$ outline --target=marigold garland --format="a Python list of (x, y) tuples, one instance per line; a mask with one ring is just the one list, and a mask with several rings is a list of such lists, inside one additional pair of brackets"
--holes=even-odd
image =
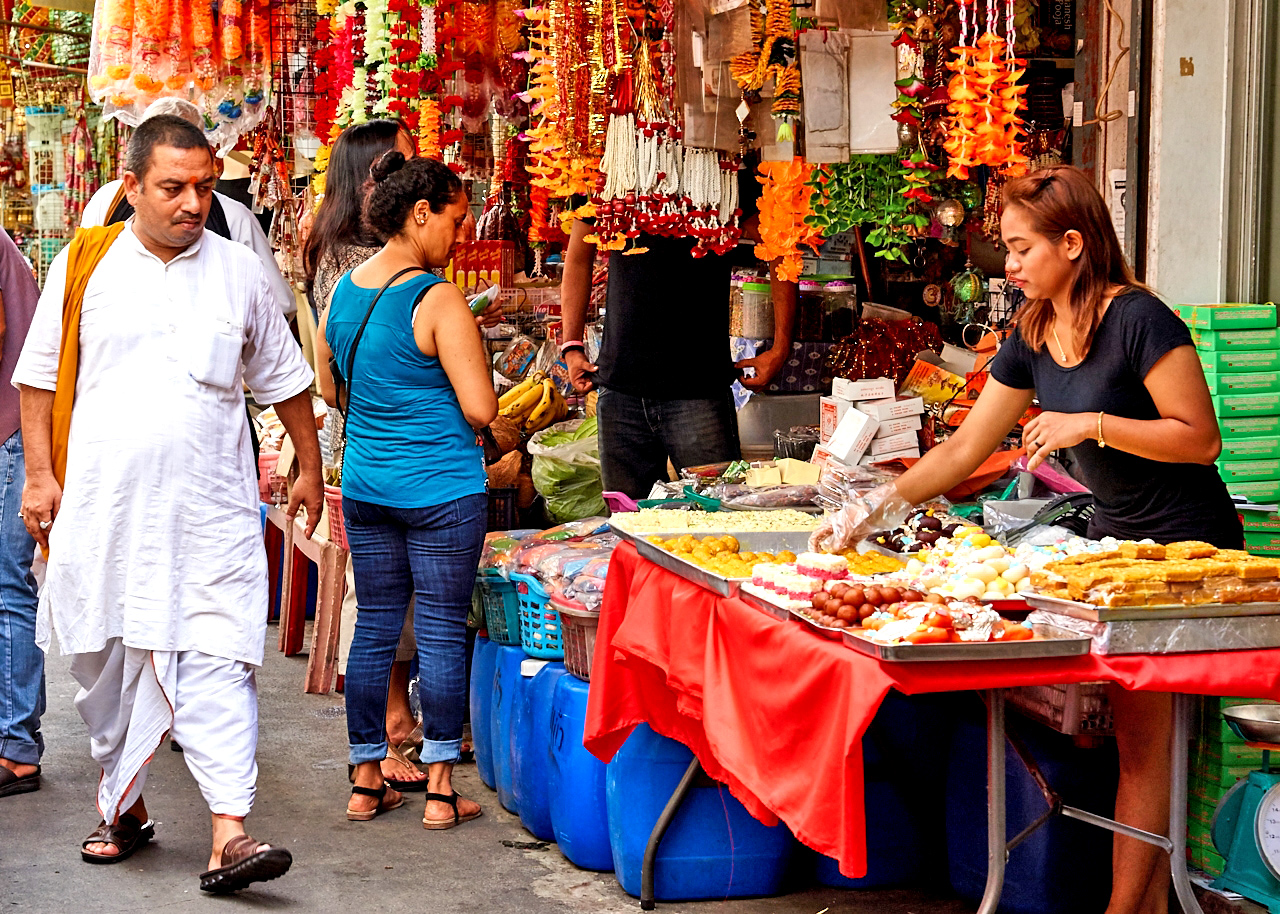
[(782, 280), (797, 281), (803, 269), (800, 245), (806, 245), (815, 251), (822, 240), (821, 234), (812, 224), (811, 198), (814, 188), (809, 185), (815, 168), (799, 157), (790, 162), (768, 162), (760, 164), (758, 181), (764, 186), (759, 202), (759, 226), (760, 240), (755, 249), (756, 257), (764, 262), (777, 261), (776, 274)]
[[(948, 85), (949, 109), (953, 117), (944, 146), (951, 160), (946, 175), (963, 180), (968, 178), (970, 168), (979, 165), (997, 167), (1010, 176), (1024, 175), (1029, 158), (1022, 151), (1024, 132), (1020, 112), (1024, 107), (1025, 85), (1019, 85), (1026, 63), (1011, 56), (1014, 36), (1003, 37), (996, 33), (993, 7), (988, 7), (987, 29), (971, 47), (965, 43), (968, 25), (968, 9), (976, 0), (959, 0), (962, 31), (961, 45), (956, 48), (957, 59), (947, 64), (954, 74)], [(1013, 29), (1011, 16), (1008, 28)]]

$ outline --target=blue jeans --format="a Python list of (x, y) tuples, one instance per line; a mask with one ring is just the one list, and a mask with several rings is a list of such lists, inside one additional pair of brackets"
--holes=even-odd
[(44, 654), (35, 644), (35, 625), (38, 601), (35, 581), (31, 571), (35, 544), (19, 516), (25, 473), (21, 432), (15, 432), (0, 448), (0, 757), (22, 764), (38, 764), (45, 745), (39, 727), (45, 707)]
[(387, 755), (385, 720), (390, 673), (410, 597), (416, 597), (414, 624), (419, 660), (419, 689), (423, 718), (422, 763), (455, 762), (459, 756), (467, 697), (466, 662), (466, 623), (487, 521), (487, 496), (479, 493), (427, 508), (402, 509), (382, 506), (343, 496), (343, 510), (358, 597), (358, 615), (344, 683), (351, 764), (381, 760)]
[(720, 398), (663, 400), (641, 398), (613, 390), (601, 389), (598, 401), (599, 445), (604, 491), (621, 491), (635, 499), (647, 498), (654, 483), (668, 479), (666, 463), (669, 458), (678, 473), (684, 467), (739, 459), (741, 454), (736, 413), (729, 390)]

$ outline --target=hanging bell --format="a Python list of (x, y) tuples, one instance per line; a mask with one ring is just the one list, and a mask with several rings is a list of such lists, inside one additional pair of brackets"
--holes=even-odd
[(919, 134), (917, 126), (903, 122), (898, 124), (897, 132), (897, 136), (900, 147), (916, 146), (918, 140)]

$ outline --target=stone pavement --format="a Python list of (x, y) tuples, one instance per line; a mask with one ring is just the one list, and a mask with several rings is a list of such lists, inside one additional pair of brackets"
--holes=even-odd
[[(199, 892), (197, 875), (208, 861), (208, 810), (180, 755), (164, 746), (153, 763), (146, 791), (149, 810), (158, 823), (156, 840), (120, 865), (92, 866), (79, 860), (79, 843), (98, 821), (92, 802), (98, 771), (90, 759), (83, 724), (71, 703), (76, 690), (64, 657), (49, 658), (43, 790), (0, 800), (0, 911), (45, 914), (232, 910), (375, 914), (440, 914), (471, 911), (487, 914), (631, 914), (640, 906), (620, 889), (611, 874), (583, 872), (565, 861), (555, 848), (527, 849), (503, 844), (533, 840), (479, 780), (473, 765), (459, 766), (457, 789), (483, 804), (485, 816), (451, 831), (429, 832), (421, 828), (422, 799), (411, 794), (404, 806), (369, 823), (346, 822), (346, 737), (342, 695), (312, 696), (301, 692), (306, 656), (285, 658), (275, 651), (276, 629), (270, 627), (266, 662), (259, 674), (261, 719), (258, 800), (247, 827), (256, 838), (289, 847), (296, 861), (289, 875), (226, 899)], [(659, 912), (704, 914), (960, 914), (974, 908), (950, 897), (944, 886), (937, 890), (854, 892), (810, 887), (775, 899), (659, 904)]]

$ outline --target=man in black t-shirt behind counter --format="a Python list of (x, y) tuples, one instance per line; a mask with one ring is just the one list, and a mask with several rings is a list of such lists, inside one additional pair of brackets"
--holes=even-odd
[[(566, 249), (562, 288), (563, 355), (575, 388), (584, 393), (599, 385), (599, 445), (605, 491), (620, 491), (638, 499), (647, 497), (655, 481), (666, 480), (668, 458), (678, 472), (682, 467), (738, 459), (741, 454), (731, 384), (748, 368), (754, 369), (754, 377), (742, 377), (744, 386), (762, 391), (780, 371), (791, 349), (796, 301), (796, 284), (772, 279), (776, 337), (770, 350), (735, 365), (729, 356), (730, 278), (734, 267), (757, 265), (747, 244), (725, 255), (692, 256), (693, 240), (642, 235), (631, 244), (646, 251), (634, 254), (616, 253), (610, 256), (604, 331), (598, 365), (589, 364), (582, 342), (596, 246), (586, 241), (594, 227), (578, 220)], [(755, 198), (759, 189), (751, 170), (740, 174), (744, 212), (754, 214), (744, 220), (744, 238), (756, 236)]]

